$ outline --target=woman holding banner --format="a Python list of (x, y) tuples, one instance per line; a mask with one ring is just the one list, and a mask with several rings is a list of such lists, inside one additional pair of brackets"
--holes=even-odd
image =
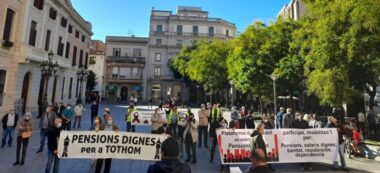
[(159, 108), (156, 108), (154, 113), (153, 114), (151, 118), (152, 125), (151, 126), (151, 133), (154, 134), (158, 134), (157, 130), (158, 132), (158, 130), (162, 125), (162, 116), (161, 116)]
[[(99, 121), (98, 124), (98, 128), (95, 124), (95, 130), (96, 130), (97, 127), (99, 131), (103, 130), (106, 131), (113, 131), (118, 132), (119, 130), (120, 129), (116, 126), (114, 124), (112, 116), (107, 116), (106, 118), (106, 122), (104, 126), (101, 125)], [(100, 173), (102, 168), (103, 162), (104, 160), (105, 162), (105, 164), (104, 173), (110, 173), (110, 171), (112, 160), (111, 158), (107, 158), (105, 159), (97, 159), (96, 164), (95, 173)]]

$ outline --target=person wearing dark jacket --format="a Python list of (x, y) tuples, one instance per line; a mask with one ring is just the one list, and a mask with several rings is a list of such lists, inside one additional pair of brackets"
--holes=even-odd
[[(349, 172), (349, 171), (346, 166), (345, 158), (345, 154), (344, 151), (345, 145), (343, 137), (344, 134), (345, 136), (345, 131), (342, 124), (339, 121), (339, 117), (336, 115), (335, 115), (331, 117), (330, 120), (331, 121), (330, 128), (336, 128), (338, 132), (338, 144), (339, 142), (338, 151), (340, 157), (341, 165), (341, 166), (344, 171)], [(336, 161), (332, 164), (334, 165), (333, 170), (337, 170), (338, 164), (338, 162)]]
[(11, 147), (12, 145), (13, 137), (14, 133), (18, 120), (18, 114), (16, 114), (14, 108), (12, 108), (11, 107), (10, 112), (3, 116), (2, 120), (3, 130), (3, 134), (1, 148), (2, 148), (5, 146), (7, 137), (8, 137), (8, 146)]
[(161, 161), (158, 161), (148, 167), (147, 173), (191, 173), (191, 169), (189, 165), (181, 163), (179, 159), (178, 160), (179, 150), (179, 145), (177, 141), (172, 137), (169, 137), (162, 142), (161, 147)]
[(99, 116), (98, 115), (98, 112), (99, 106), (97, 102), (97, 101), (94, 100), (92, 105), (91, 106), (90, 110), (91, 108), (91, 126), (93, 125), (95, 117)]
[(48, 135), (49, 130), (53, 127), (54, 127), (54, 122), (56, 118), (56, 116), (55, 112), (52, 111), (52, 107), (50, 106), (49, 105), (46, 109), (46, 112), (41, 115), (39, 124), (40, 132), (40, 145), (39, 149), (36, 153), (44, 152), (43, 151), (45, 145), (45, 141)]
[[(27, 112), (22, 119), (17, 127), (18, 133), (17, 140), (16, 157), (16, 161), (17, 162), (13, 163), (13, 166), (18, 165), (24, 165), (24, 163), (26, 155), (28, 143), (32, 133), (32, 127), (33, 125), (32, 120), (32, 116), (30, 112)], [(21, 161), (20, 163), (20, 152), (22, 149)]]
[(58, 173), (59, 169), (59, 163), (60, 159), (58, 157), (57, 152), (58, 154), (57, 148), (58, 150), (58, 142), (60, 135), (62, 124), (62, 119), (58, 118), (57, 117), (54, 121), (55, 126), (49, 130), (48, 135), (48, 159), (45, 170), (45, 173), (50, 173), (50, 170), (53, 163), (54, 161), (53, 172), (54, 173)]
[(252, 115), (252, 112), (251, 112), (247, 115), (246, 120), (246, 128), (249, 129), (254, 129), (255, 127), (254, 119)]
[[(308, 122), (303, 119), (302, 117), (303, 117), (301, 113), (300, 112), (296, 112), (295, 115), (295, 120), (293, 120), (290, 126), (290, 128), (299, 129), (305, 129), (310, 128)], [(300, 169), (303, 170), (307, 170), (311, 171), (313, 170), (311, 166), (311, 163), (301, 163), (300, 166), (301, 166)]]
[(271, 169), (269, 168), (268, 167), (266, 163), (266, 157), (264, 151), (259, 148), (257, 148), (251, 151), (251, 159), (252, 165), (248, 169), (246, 172), (247, 173), (272, 173)]
[[(256, 127), (256, 129), (251, 135), (251, 149), (255, 149), (258, 148), (262, 150), (265, 154), (266, 161), (268, 158), (266, 146), (265, 142), (262, 135), (264, 134), (265, 126), (265, 124), (261, 123)], [(270, 170), (274, 172), (275, 171), (273, 167), (269, 164), (267, 165)]]
[(61, 118), (62, 118), (62, 114), (65, 109), (66, 108), (62, 102), (60, 102), (60, 106), (58, 112), (58, 117)]

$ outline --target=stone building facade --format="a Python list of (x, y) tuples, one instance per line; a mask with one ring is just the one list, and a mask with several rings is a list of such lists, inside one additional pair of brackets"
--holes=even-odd
[[(11, 107), (16, 107), (17, 111), (22, 112), (28, 111), (37, 112), (45, 93), (48, 103), (59, 102), (74, 104), (79, 95), (79, 81), (76, 74), (79, 67), (88, 68), (89, 47), (92, 33), (92, 28), (91, 24), (83, 19), (72, 6), (70, 0), (36, 0), (20, 1), (0, 0), (0, 8), (4, 8), (0, 13), (0, 33), (9, 33), (10, 37), (1, 37), (0, 58), (1, 62), (6, 62), (7, 64), (0, 63), (0, 71), (5, 71), (6, 75), (0, 75), (0, 98), (3, 104), (0, 105), (0, 113), (2, 114)], [(49, 77), (48, 88), (44, 88), (46, 80), (43, 80), (40, 66), (42, 62), (47, 60), (49, 51), (54, 52), (53, 62), (57, 62), (59, 66), (56, 76)], [(14, 11), (13, 15), (9, 17), (12, 12), (8, 13), (9, 9)], [(5, 87), (1, 90), (2, 82)]]
[(103, 98), (105, 97), (104, 93), (104, 89), (105, 90), (103, 85), (105, 76), (104, 71), (105, 73), (105, 63), (106, 59), (105, 54), (106, 47), (104, 42), (99, 40), (92, 40), (91, 43), (89, 62), (88, 70), (90, 70), (94, 72), (96, 77), (96, 81), (97, 83), (93, 90), (95, 92), (101, 97)]

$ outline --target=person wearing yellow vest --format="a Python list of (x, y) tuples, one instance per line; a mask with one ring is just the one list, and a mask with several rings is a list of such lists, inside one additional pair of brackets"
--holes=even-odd
[(168, 120), (169, 128), (173, 129), (172, 130), (172, 133), (173, 137), (177, 139), (177, 129), (179, 118), (179, 114), (177, 110), (177, 107), (175, 106), (174, 105), (170, 111), (169, 110)]
[(222, 116), (221, 107), (220, 109), (220, 104), (218, 104), (214, 105), (214, 108), (212, 109), (211, 120), (213, 123), (216, 122), (219, 124), (219, 121)]
[(129, 132), (135, 132), (135, 125), (133, 125), (131, 124), (132, 118), (132, 112), (135, 112), (136, 110), (133, 104), (131, 104), (128, 108), (126, 116), (125, 115), (125, 120), (127, 124), (127, 128), (126, 131)]

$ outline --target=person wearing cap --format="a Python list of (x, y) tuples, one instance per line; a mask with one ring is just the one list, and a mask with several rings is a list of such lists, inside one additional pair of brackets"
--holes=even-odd
[(282, 124), (283, 116), (285, 112), (285, 111), (284, 107), (280, 107), (280, 111), (278, 113), (277, 111), (276, 120), (277, 125), (276, 123), (276, 128), (280, 129), (281, 127), (282, 129)]
[(266, 156), (263, 150), (259, 148), (257, 148), (251, 151), (251, 161), (252, 165), (250, 166), (246, 172), (247, 173), (272, 173), (272, 172), (268, 167), (266, 163)]
[[(32, 116), (30, 112), (27, 112), (22, 119), (19, 124), (17, 128), (18, 132), (17, 141), (16, 158), (16, 162), (12, 164), (15, 165), (24, 165), (24, 163), (26, 155), (28, 143), (31, 136), (32, 130)], [(22, 146), (22, 150), (21, 163), (20, 160), (20, 155), (21, 145)]]
[(40, 145), (39, 150), (35, 153), (39, 153), (43, 151), (45, 145), (45, 141), (47, 137), (49, 129), (53, 127), (54, 127), (54, 121), (56, 117), (56, 116), (55, 112), (52, 111), (52, 107), (50, 106), (49, 105), (46, 109), (46, 112), (41, 115), (39, 124), (40, 132)]
[(71, 123), (72, 117), (73, 117), (75, 113), (72, 109), (71, 105), (69, 104), (68, 104), (62, 114), (63, 125), (63, 129), (66, 130), (70, 131), (71, 129)]
[(179, 146), (178, 142), (173, 138), (175, 137), (169, 137), (163, 141), (161, 145), (161, 161), (158, 161), (148, 167), (147, 173), (191, 173), (191, 169), (189, 165), (181, 163), (179, 159), (178, 160), (179, 150)]
[(7, 114), (3, 116), (2, 120), (3, 128), (3, 133), (1, 149), (2, 148), (5, 146), (7, 137), (8, 137), (8, 146), (11, 147), (12, 145), (14, 131), (16, 127), (18, 120), (18, 114), (16, 113), (15, 112), (14, 108), (9, 109), (11, 110)]
[[(344, 171), (349, 172), (349, 171), (346, 166), (344, 149), (345, 147), (344, 138), (343, 140), (343, 135), (345, 135), (345, 131), (343, 125), (338, 121), (339, 119), (340, 118), (336, 115), (330, 117), (330, 128), (336, 128), (338, 132), (338, 141), (339, 145), (338, 147), (338, 151), (340, 158), (341, 163), (341, 167)], [(333, 170), (337, 170), (338, 164), (338, 163), (336, 160), (333, 164)]]

